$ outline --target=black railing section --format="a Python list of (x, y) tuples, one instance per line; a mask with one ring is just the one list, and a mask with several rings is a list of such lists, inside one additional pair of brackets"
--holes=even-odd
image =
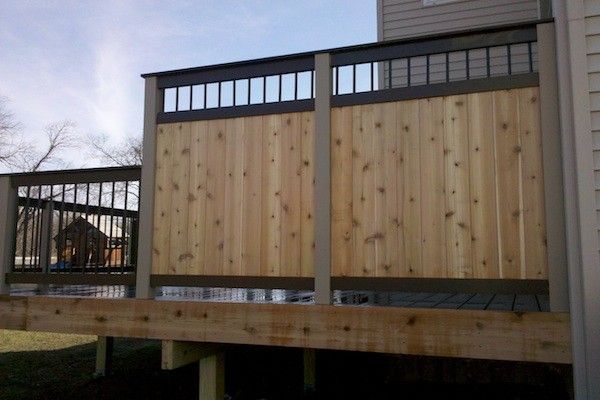
[(332, 92), (332, 106), (339, 106), (427, 97), (529, 86), (537, 84), (537, 42), (536, 25), (545, 21), (534, 21), (527, 23), (396, 41), (391, 41), (277, 57), (143, 75), (145, 77), (156, 75), (159, 89), (163, 90), (163, 107), (156, 120), (160, 123), (313, 110), (315, 89), (315, 54), (328, 52), (331, 56)]
[[(52, 283), (62, 282), (59, 276), (74, 275), (122, 275), (135, 273), (137, 257), (138, 216), (140, 167), (84, 169), (11, 175), (11, 182), (18, 195), (14, 249), (14, 263), (11, 270), (12, 282), (27, 282), (26, 276), (32, 278), (30, 283), (40, 283), (44, 280), (35, 277), (40, 275), (53, 276)], [(72, 276), (64, 282), (76, 283)]]

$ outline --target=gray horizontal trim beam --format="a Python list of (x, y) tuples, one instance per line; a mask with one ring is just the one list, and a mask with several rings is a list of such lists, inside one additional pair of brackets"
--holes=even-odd
[(473, 279), (451, 278), (390, 278), (382, 277), (378, 278), (362, 277), (331, 277), (331, 284), (333, 290), (361, 290), (384, 291), (412, 292), (443, 293), (482, 293), (505, 294), (548, 294), (548, 280), (496, 279)]
[(48, 274), (40, 273), (6, 273), (6, 281), (11, 284), (53, 284), (76, 285), (134, 285), (136, 275), (132, 273), (124, 274), (84, 274), (52, 273)]
[(311, 55), (292, 55), (288, 58), (271, 60), (255, 60), (251, 62), (238, 64), (209, 66), (204, 68), (178, 71), (171, 74), (158, 76), (158, 89), (180, 86), (187, 86), (213, 82), (235, 80), (261, 77), (265, 76), (307, 71), (314, 69), (314, 59)]
[(167, 123), (228, 118), (262, 115), (294, 112), (313, 111), (315, 103), (313, 99), (300, 100), (246, 105), (185, 111), (167, 112), (162, 112), (157, 114), (157, 123)]
[(194, 287), (214, 287), (237, 288), (277, 289), (313, 290), (314, 286), (314, 278), (306, 277), (268, 277), (246, 276), (212, 276), (190, 275), (151, 275), (150, 280), (152, 287), (165, 286)]
[(427, 39), (418, 38), (408, 42), (385, 42), (376, 47), (353, 49), (332, 54), (332, 66), (338, 66), (379, 61), (432, 54), (474, 49), (535, 41), (537, 37), (535, 25), (531, 27), (491, 32), (486, 32), (463, 35), (454, 35), (450, 37)]
[(24, 186), (49, 185), (84, 183), (113, 182), (124, 181), (134, 181), (140, 179), (141, 171), (141, 166), (130, 166), (126, 167), (119, 167), (97, 168), (38, 172), (28, 173), (6, 174), (11, 176), (11, 182), (13, 187)]
[(465, 80), (435, 84), (396, 88), (350, 94), (338, 95), (332, 97), (332, 106), (337, 107), (354, 105), (395, 101), (461, 94), (536, 86), (539, 84), (539, 78), (537, 73), (524, 74)]

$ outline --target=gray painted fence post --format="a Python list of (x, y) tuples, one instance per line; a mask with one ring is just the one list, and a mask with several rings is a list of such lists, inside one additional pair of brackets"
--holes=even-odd
[(17, 190), (11, 185), (11, 180), (9, 176), (0, 176), (0, 232), (2, 232), (2, 236), (0, 240), (0, 294), (10, 294), (10, 287), (6, 280), (6, 273), (10, 272), (14, 262), (15, 221), (17, 209)]
[(315, 188), (314, 192), (315, 202), (315, 300), (316, 304), (331, 304), (331, 169), (331, 157), (330, 153), (331, 131), (331, 100), (332, 86), (330, 54), (326, 53), (315, 54)]
[(139, 223), (138, 252), (136, 274), (136, 298), (153, 298), (154, 294), (150, 281), (152, 258), (153, 224), (155, 170), (156, 146), (156, 118), (163, 105), (163, 91), (157, 87), (157, 77), (147, 77), (145, 82), (144, 122), (143, 143), (143, 161), (141, 173), (140, 188)]
[(565, 206), (563, 192), (562, 156), (558, 96), (558, 88), (556, 58), (555, 31), (553, 23), (537, 24), (538, 61), (539, 68), (540, 111), (542, 138), (543, 169), (546, 215), (549, 294), (551, 311), (567, 312), (569, 310), (565, 222)]

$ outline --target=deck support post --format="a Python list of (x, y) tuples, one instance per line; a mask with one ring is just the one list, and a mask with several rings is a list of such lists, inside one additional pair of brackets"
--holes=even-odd
[(331, 144), (331, 98), (332, 88), (331, 59), (329, 53), (320, 53), (315, 55), (315, 188), (314, 192), (315, 200), (315, 258), (314, 262), (315, 274), (315, 303), (320, 304), (331, 304)]
[(6, 273), (10, 272), (14, 263), (14, 248), (16, 225), (17, 201), (17, 190), (13, 187), (9, 176), (0, 176), (0, 232), (2, 232), (2, 236), (0, 239), (0, 294), (10, 294), (10, 286), (6, 281)]
[(303, 349), (304, 383), (304, 392), (307, 394), (314, 393), (316, 388), (316, 350), (314, 349), (305, 348)]
[(547, 241), (548, 272), (550, 307), (551, 311), (564, 312), (569, 310), (566, 248), (563, 175), (560, 123), (559, 114), (555, 35), (554, 23), (537, 24), (537, 32), (540, 97), (539, 101), (542, 138), (542, 145), (544, 188)]
[(155, 297), (151, 286), (150, 279), (152, 264), (153, 220), (156, 147), (156, 128), (157, 114), (161, 111), (163, 104), (163, 90), (159, 90), (156, 77), (146, 77), (145, 83), (144, 123), (143, 140), (143, 162), (141, 171), (140, 188), (139, 221), (138, 252), (136, 274), (136, 297), (146, 299)]
[(94, 377), (103, 377), (109, 375), (111, 371), (112, 365), (112, 360), (114, 341), (113, 337), (102, 336), (98, 336), (96, 347), (96, 361)]
[(224, 353), (218, 353), (199, 359), (199, 400), (223, 400), (225, 393), (225, 362)]

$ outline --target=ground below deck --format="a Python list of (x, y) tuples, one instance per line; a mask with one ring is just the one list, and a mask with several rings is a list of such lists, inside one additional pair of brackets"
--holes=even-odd
[[(197, 399), (197, 366), (193, 365), (172, 371), (160, 371), (160, 342), (117, 338), (115, 345), (114, 374), (106, 378), (93, 379), (95, 347), (93, 336), (81, 336), (9, 331), (0, 331), (0, 392), (4, 400), (29, 399), (67, 400), (87, 398), (104, 399)], [(399, 393), (416, 398), (496, 399), (562, 399), (567, 397), (570, 386), (570, 367), (552, 364), (494, 362), (488, 361), (381, 355), (343, 352), (322, 351), (318, 353), (317, 376), (320, 383), (318, 398), (337, 399), (376, 399), (397, 397)], [(299, 349), (232, 346), (227, 350), (226, 391), (233, 399), (301, 399), (314, 398), (302, 395), (302, 355)]]

